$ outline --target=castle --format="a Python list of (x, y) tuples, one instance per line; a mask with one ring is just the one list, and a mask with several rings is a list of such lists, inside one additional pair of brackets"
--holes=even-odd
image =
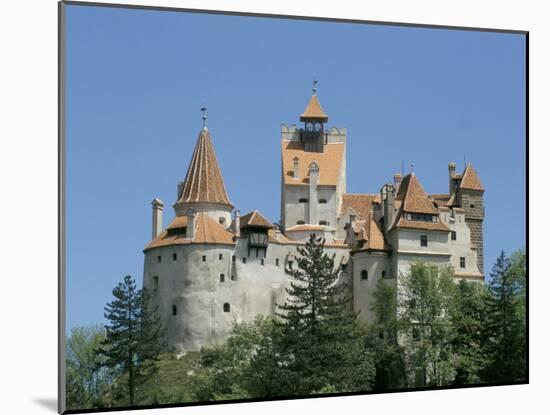
[(383, 278), (398, 284), (400, 274), (407, 272), (413, 260), (454, 266), (456, 278), (483, 281), (483, 187), (474, 168), (469, 163), (461, 175), (457, 173), (455, 162), (448, 165), (449, 190), (441, 194), (427, 194), (413, 171), (405, 176), (395, 173), (393, 183), (384, 184), (377, 194), (350, 194), (346, 192), (346, 128), (326, 128), (328, 116), (323, 110), (314, 87), (309, 103), (300, 118), (303, 126), (281, 126), (281, 222), (273, 225), (261, 212), (255, 210), (241, 216), (229, 199), (203, 111), (203, 124), (184, 181), (178, 184), (174, 220), (163, 229), (163, 202), (155, 198), (152, 203), (152, 239), (145, 249), (143, 286), (148, 289), (159, 308), (161, 319), (166, 328), (169, 347), (176, 350), (194, 350), (224, 342), (235, 322), (252, 321), (258, 314), (273, 315), (277, 304), (284, 302), (290, 279), (284, 269), (293, 268), (298, 247), (303, 246), (311, 234), (324, 237), (326, 252), (334, 255), (341, 282), (349, 285), (353, 298), (353, 307), (363, 319), (373, 319), (371, 305), (378, 280)]

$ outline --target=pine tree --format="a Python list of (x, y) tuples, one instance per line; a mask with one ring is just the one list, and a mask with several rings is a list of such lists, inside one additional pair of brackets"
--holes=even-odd
[(487, 317), (484, 329), (486, 338), (486, 343), (484, 351), (490, 362), (484, 372), (484, 378), (491, 382), (506, 382), (523, 381), (526, 377), (526, 363), (525, 298), (525, 263), (520, 254), (515, 259), (514, 265), (502, 251), (491, 271), (491, 280), (489, 284), (489, 292), (486, 298)]
[(101, 343), (99, 353), (105, 357), (104, 365), (111, 369), (116, 376), (127, 378), (127, 387), (129, 406), (135, 405), (137, 388), (141, 383), (155, 372), (157, 359), (164, 346), (164, 334), (156, 308), (151, 307), (150, 300), (146, 290), (138, 290), (134, 281), (130, 276), (126, 276), (122, 282), (118, 284), (113, 291), (114, 300), (105, 306), (105, 318), (110, 322), (106, 326), (106, 337)]
[(284, 304), (278, 306), (277, 314), (281, 321), (284, 342), (282, 346), (283, 366), (287, 367), (288, 394), (308, 394), (325, 390), (354, 391), (370, 389), (374, 371), (371, 354), (366, 350), (366, 338), (356, 320), (357, 315), (351, 311), (349, 289), (338, 281), (338, 270), (334, 266), (334, 257), (329, 257), (324, 251), (324, 240), (312, 235), (304, 248), (298, 247), (297, 268), (285, 270), (291, 278), (290, 288), (287, 289), (288, 299)]

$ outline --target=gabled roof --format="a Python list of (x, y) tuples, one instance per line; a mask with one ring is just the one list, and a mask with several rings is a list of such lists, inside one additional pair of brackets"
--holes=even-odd
[(242, 228), (247, 226), (251, 226), (269, 228), (274, 228), (273, 224), (266, 219), (258, 210), (254, 210), (240, 217), (240, 227)]
[(433, 202), (428, 196), (414, 173), (410, 173), (404, 178), (400, 186), (396, 197), (396, 201), (401, 201), (401, 209), (406, 212), (415, 213), (437, 214), (438, 211)]
[[(343, 163), (345, 143), (329, 143), (324, 145), (324, 149), (322, 153), (305, 151), (304, 144), (297, 141), (282, 140), (282, 163), (284, 183), (288, 184), (305, 185), (309, 184), (309, 167), (314, 160), (319, 167), (318, 184), (337, 186), (340, 179), (341, 167)], [(298, 178), (294, 178), (293, 170), (294, 164), (294, 158), (298, 158)]]
[(342, 198), (342, 203), (340, 213), (340, 217), (344, 214), (349, 207), (355, 212), (357, 216), (356, 220), (368, 220), (370, 215), (372, 204), (375, 200), (377, 196), (376, 194), (344, 194)]
[(314, 93), (311, 97), (309, 102), (305, 110), (302, 114), (300, 118), (301, 122), (310, 119), (318, 120), (324, 122), (328, 121), (328, 115), (324, 111), (321, 106), (320, 102)]
[(177, 202), (182, 204), (187, 203), (212, 203), (226, 205), (232, 208), (232, 205), (228, 198), (220, 168), (215, 153), (211, 138), (207, 129), (203, 128), (199, 135), (184, 182), (182, 192)]
[(198, 213), (196, 217), (196, 226), (193, 240), (185, 238), (185, 234), (180, 234), (168, 235), (167, 229), (182, 228), (187, 226), (187, 216), (179, 216), (175, 218), (165, 231), (164, 231), (147, 245), (144, 250), (165, 246), (191, 244), (213, 244), (234, 245), (233, 234), (222, 225), (205, 213)]
[(477, 173), (470, 163), (469, 163), (466, 168), (462, 176), (462, 179), (460, 185), (460, 189), (474, 190), (483, 191), (484, 189), (477, 174)]

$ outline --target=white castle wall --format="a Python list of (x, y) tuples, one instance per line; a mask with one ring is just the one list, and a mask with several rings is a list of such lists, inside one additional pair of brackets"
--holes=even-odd
[[(354, 310), (359, 312), (359, 317), (368, 321), (373, 321), (375, 317), (372, 307), (374, 298), (373, 295), (377, 288), (377, 284), (382, 277), (382, 271), (385, 271), (386, 281), (391, 283), (395, 283), (395, 278), (391, 278), (392, 276), (390, 272), (391, 265), (387, 253), (379, 252), (358, 252), (353, 255), (353, 302)], [(361, 278), (361, 274), (364, 269), (368, 272), (368, 278), (365, 280)]]

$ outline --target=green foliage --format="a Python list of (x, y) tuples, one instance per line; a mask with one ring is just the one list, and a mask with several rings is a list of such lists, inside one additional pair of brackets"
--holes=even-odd
[(437, 265), (422, 263), (411, 264), (410, 273), (400, 276), (400, 284), (398, 296), (398, 325), (405, 346), (409, 383), (416, 386), (440, 386), (448, 384), (455, 376), (455, 371), (451, 343), (455, 335), (451, 317), (451, 306), (456, 287), (453, 281), (453, 270), (449, 267), (438, 267)]
[(164, 347), (164, 334), (156, 308), (152, 307), (147, 291), (137, 289), (135, 282), (129, 275), (113, 290), (114, 300), (105, 306), (105, 318), (110, 322), (106, 327), (106, 338), (101, 342), (98, 352), (104, 359), (102, 366), (108, 367), (117, 380), (113, 387), (112, 396), (113, 402), (134, 405), (136, 401), (135, 395), (143, 383), (156, 372), (158, 356)]
[(84, 409), (102, 407), (101, 397), (110, 382), (110, 377), (105, 369), (98, 367), (101, 363), (101, 359), (96, 350), (101, 342), (105, 337), (105, 329), (100, 325), (93, 326), (82, 326), (73, 328), (69, 337), (66, 342), (66, 404), (69, 409)]
[(327, 255), (324, 251), (324, 241), (312, 235), (304, 248), (297, 248), (300, 255), (297, 259), (298, 268), (286, 271), (291, 278), (290, 288), (286, 290), (289, 297), (285, 303), (278, 306), (282, 339), (280, 355), (284, 364), (285, 381), (280, 393), (284, 395), (307, 394), (322, 390), (329, 385), (339, 391), (363, 391), (371, 389), (374, 372), (374, 366), (371, 352), (367, 350), (365, 333), (357, 323), (356, 319), (357, 315), (351, 311), (349, 288), (338, 282), (338, 271), (334, 266), (334, 258)]
[(512, 255), (511, 259), (506, 257), (503, 251), (492, 269), (485, 305), (487, 312), (487, 318), (484, 326), (486, 341), (484, 352), (490, 361), (484, 371), (484, 377), (490, 382), (500, 382), (521, 381), (526, 380), (526, 260), (524, 251), (518, 251)]

